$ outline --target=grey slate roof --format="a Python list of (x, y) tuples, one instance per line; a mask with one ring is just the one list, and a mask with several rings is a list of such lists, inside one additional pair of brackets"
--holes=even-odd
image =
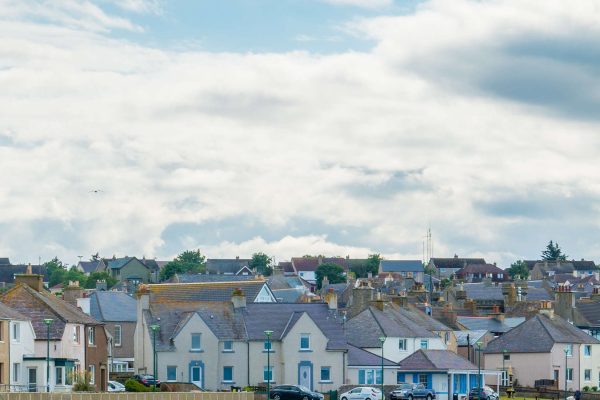
[(95, 291), (90, 296), (90, 313), (92, 317), (100, 321), (111, 322), (136, 322), (137, 318), (136, 300), (124, 292), (102, 291)]
[(5, 257), (0, 257), (0, 265), (10, 265), (10, 263), (9, 258)]
[(206, 264), (206, 271), (210, 274), (235, 274), (244, 267), (248, 267), (251, 260), (249, 259), (207, 259)]
[[(0, 281), (9, 284), (14, 284), (14, 276), (17, 274), (25, 274), (28, 266), (23, 264), (21, 265), (4, 265), (0, 264)], [(44, 282), (48, 282), (48, 275), (47, 270), (45, 266), (36, 265), (32, 265), (32, 273), (37, 274), (42, 274)]]
[(79, 261), (78, 265), (83, 271), (83, 272), (88, 274), (93, 272), (97, 270), (98, 266), (104, 264), (104, 260), (95, 260), (93, 261)]
[(25, 321), (31, 319), (26, 316), (13, 309), (7, 305), (1, 302), (0, 303), (0, 320), (14, 320)]
[(420, 349), (398, 363), (399, 369), (405, 371), (436, 371), (459, 370), (477, 370), (477, 367), (466, 359), (451, 351), (447, 350), (426, 350)]
[(470, 330), (485, 330), (485, 331), (502, 333), (510, 331), (511, 327), (503, 322), (491, 317), (469, 317), (459, 316), (456, 321)]
[(599, 341), (571, 324), (559, 316), (550, 317), (538, 314), (501, 336), (491, 341), (486, 348), (485, 352), (492, 353), (500, 353), (504, 350), (514, 353), (543, 353), (550, 352), (555, 343), (561, 343), (600, 344)]
[(269, 287), (264, 279), (256, 279), (249, 281), (219, 282), (187, 283), (172, 283), (154, 284), (148, 285), (152, 301), (157, 302), (169, 301), (172, 302), (190, 302), (213, 301), (229, 301), (234, 290), (240, 288), (244, 293), (249, 303), (254, 301), (263, 287)]
[(482, 258), (460, 258), (457, 256), (450, 258), (431, 258), (430, 260), (437, 268), (450, 269), (455, 269), (457, 270), (464, 267), (465, 265), (476, 264), (486, 264), (485, 260)]
[(483, 283), (467, 283), (463, 285), (463, 287), (467, 294), (467, 298), (477, 300), (504, 300), (501, 286), (497, 286), (493, 285), (489, 286)]
[[(381, 357), (374, 354), (370, 352), (357, 347), (352, 345), (348, 345), (347, 366), (381, 366)], [(384, 366), (397, 366), (394, 362), (385, 358), (384, 359)]]
[(473, 345), (489, 332), (486, 330), (455, 330), (454, 332), (456, 337), (458, 346), (468, 346), (467, 337), (469, 337), (470, 345)]
[(409, 309), (386, 304), (383, 312), (375, 307), (370, 307), (349, 320), (346, 324), (346, 332), (349, 343), (362, 348), (371, 348), (380, 347), (379, 336), (391, 337), (412, 338), (435, 338), (440, 337), (431, 330), (441, 331), (450, 329), (441, 323), (435, 320), (419, 310), (413, 308)]
[(419, 260), (380, 260), (380, 270), (383, 272), (424, 272), (424, 268), (422, 262)]
[(235, 275), (213, 274), (177, 274), (173, 280), (180, 283), (189, 283), (212, 282), (224, 282), (245, 281), (254, 280), (256, 276), (252, 275)]
[(304, 295), (305, 291), (304, 289), (291, 288), (287, 289), (282, 289), (272, 290), (273, 293), (278, 302), (287, 303), (294, 303), (298, 302), (303, 295)]

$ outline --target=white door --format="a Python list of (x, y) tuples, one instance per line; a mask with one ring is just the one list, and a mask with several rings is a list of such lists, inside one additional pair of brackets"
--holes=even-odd
[(301, 365), (300, 368), (299, 373), (300, 371), (300, 376), (299, 385), (305, 386), (306, 387), (312, 390), (312, 381), (311, 367), (307, 365)]
[(200, 366), (192, 366), (191, 371), (191, 383), (201, 388), (203, 387), (202, 376), (202, 367)]

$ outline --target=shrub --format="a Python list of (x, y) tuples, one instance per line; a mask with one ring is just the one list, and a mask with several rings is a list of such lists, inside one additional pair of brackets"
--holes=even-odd
[(127, 392), (147, 392), (152, 390), (152, 388), (147, 387), (133, 379), (128, 379), (125, 383), (125, 388)]
[(596, 386), (592, 386), (591, 389), (592, 392), (594, 392), (598, 391), (598, 387)]
[(588, 386), (584, 386), (583, 389), (584, 392), (586, 392), (590, 391), (590, 387)]
[(84, 371), (78, 372), (80, 373), (74, 372), (72, 374), (72, 379), (73, 383), (72, 390), (74, 392), (95, 392), (96, 390), (94, 385), (90, 383), (91, 379), (91, 373)]

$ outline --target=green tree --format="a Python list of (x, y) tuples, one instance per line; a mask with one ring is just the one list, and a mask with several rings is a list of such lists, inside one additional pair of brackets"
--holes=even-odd
[(273, 269), (273, 259), (264, 253), (263, 252), (253, 253), (251, 261), (250, 260), (249, 264), (250, 269), (256, 269), (257, 273), (261, 274), (265, 276), (271, 276)]
[(97, 280), (102, 280), (106, 281), (108, 289), (115, 285), (119, 281), (108, 273), (104, 271), (98, 272), (99, 271), (90, 273), (86, 280), (84, 287), (90, 289), (95, 288)]
[(510, 267), (507, 270), (510, 276), (513, 280), (520, 278), (521, 279), (527, 279), (529, 275), (529, 269), (525, 262), (521, 260), (512, 263)]
[(78, 281), (81, 287), (85, 287), (85, 286), (87, 282), (87, 276), (82, 272), (75, 266), (71, 266), (68, 270), (64, 278), (63, 283), (65, 285), (66, 285), (71, 281), (73, 282)]
[(542, 253), (542, 260), (553, 261), (558, 260), (565, 261), (568, 256), (562, 252), (560, 248), (558, 243), (555, 243), (551, 240), (546, 247), (546, 248)]
[(166, 264), (160, 273), (160, 280), (163, 281), (169, 279), (176, 274), (187, 273), (201, 273), (205, 271), (205, 262), (206, 258), (200, 252), (200, 250), (187, 250), (180, 254), (172, 261)]
[(343, 268), (339, 265), (334, 263), (323, 263), (318, 266), (315, 273), (317, 281), (317, 288), (320, 289), (322, 285), (323, 278), (326, 276), (330, 284), (337, 283), (343, 283), (346, 279)]
[(380, 262), (383, 258), (378, 254), (369, 254), (367, 258), (367, 273), (370, 272), (375, 276), (379, 273), (379, 266)]
[(49, 286), (51, 287), (57, 284), (64, 282), (67, 274), (67, 270), (63, 262), (56, 257), (53, 258), (53, 259), (44, 263), (47, 271), (49, 282)]

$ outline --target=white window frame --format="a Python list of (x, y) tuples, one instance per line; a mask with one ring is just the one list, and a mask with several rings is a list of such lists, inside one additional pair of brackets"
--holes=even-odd
[(425, 350), (429, 348), (429, 344), (428, 339), (421, 339), (420, 342), (420, 349), (424, 349)]
[[(299, 345), (300, 347), (300, 351), (310, 351), (311, 349), (311, 345), (310, 334), (306, 333), (301, 333), (300, 336), (300, 341)], [(302, 347), (303, 341), (303, 339), (307, 339), (308, 345), (308, 347)]]
[(13, 328), (11, 333), (13, 342), (18, 343), (20, 343), (20, 323), (18, 322), (13, 322)]
[[(275, 382), (274, 377), (274, 371), (275, 369), (273, 365), (271, 365), (270, 368), (268, 366), (264, 366), (263, 369), (263, 382), (268, 382), (272, 383)], [(270, 379), (265, 379), (268, 369), (270, 369)]]
[(88, 345), (93, 346), (95, 346), (95, 327), (91, 326), (89, 327), (87, 327)]
[[(191, 340), (190, 345), (190, 350), (193, 351), (202, 351), (202, 334), (200, 333), (191, 333), (190, 340)], [(198, 336), (199, 347), (198, 348), (194, 348), (193, 346), (194, 340), (194, 336)]]
[(89, 383), (91, 384), (95, 384), (95, 365), (91, 364), (88, 367), (88, 373), (90, 377)]
[(566, 352), (566, 356), (568, 357), (572, 357), (573, 355), (573, 344), (569, 344), (565, 345)]
[[(168, 365), (167, 368), (166, 374), (167, 382), (176, 382), (177, 380), (177, 375), (178, 371), (177, 370), (177, 365)], [(175, 370), (175, 379), (169, 379), (169, 368), (174, 368)]]
[(592, 371), (591, 369), (584, 369), (584, 381), (589, 382), (591, 381)]
[[(225, 340), (223, 343), (223, 352), (234, 352), (233, 347), (233, 341), (231, 340)], [(229, 344), (229, 347), (227, 347), (227, 344)]]
[(21, 364), (19, 363), (13, 363), (13, 369), (12, 373), (13, 377), (13, 382), (19, 382), (21, 369)]
[[(55, 366), (55, 377), (54, 381), (56, 386), (62, 386), (66, 385), (66, 378), (65, 373), (66, 367), (62, 366)], [(61, 382), (59, 383), (57, 378), (61, 378)]]
[[(114, 327), (114, 342), (113, 342), (115, 347), (121, 347), (122, 345), (122, 327), (120, 324), (116, 324)], [(118, 335), (117, 333), (118, 331)]]
[(572, 382), (573, 380), (573, 368), (567, 368), (566, 372), (567, 378), (567, 382)]
[[(592, 346), (590, 345), (584, 345), (584, 357), (586, 357), (588, 358), (592, 356)], [(589, 349), (589, 354), (588, 352)]]
[(399, 351), (408, 351), (407, 344), (407, 339), (403, 338), (399, 339), (398, 347)]

